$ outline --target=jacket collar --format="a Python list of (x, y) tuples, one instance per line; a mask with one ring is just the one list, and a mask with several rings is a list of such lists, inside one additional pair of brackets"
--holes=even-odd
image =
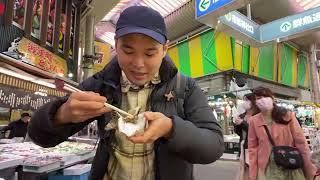
[[(115, 89), (119, 87), (120, 83), (121, 73), (121, 69), (118, 63), (118, 60), (116, 55), (105, 67), (103, 70), (93, 76), (96, 79), (101, 79), (105, 85), (111, 86), (111, 87)], [(163, 59), (162, 63), (159, 70), (160, 80), (161, 78), (161, 84), (166, 82), (175, 76), (178, 70), (177, 69), (171, 59), (167, 54)]]
[(255, 119), (253, 120), (257, 122), (256, 123), (258, 127), (262, 126), (267, 125), (266, 121), (265, 121), (263, 116), (261, 113), (257, 114)]
[[(266, 121), (264, 119), (263, 115), (260, 113), (256, 115), (254, 119), (254, 122), (255, 120), (258, 127), (262, 126), (267, 125)], [(284, 117), (283, 117), (285, 121), (289, 121), (292, 120), (293, 113), (289, 111)]]

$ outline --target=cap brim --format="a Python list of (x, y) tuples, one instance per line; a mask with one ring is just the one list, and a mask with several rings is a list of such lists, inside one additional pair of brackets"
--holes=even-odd
[(159, 33), (152, 30), (140, 27), (123, 27), (125, 28), (118, 29), (115, 33), (115, 38), (117, 39), (125, 35), (135, 33), (143, 34), (152, 38), (161, 44), (165, 44), (166, 42), (166, 37), (163, 35)]

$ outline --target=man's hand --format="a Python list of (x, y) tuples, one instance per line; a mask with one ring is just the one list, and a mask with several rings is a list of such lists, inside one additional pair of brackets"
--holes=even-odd
[(143, 134), (140, 134), (135, 136), (129, 137), (130, 140), (135, 143), (151, 143), (157, 140), (158, 138), (163, 137), (169, 137), (171, 133), (172, 125), (172, 120), (161, 113), (157, 112), (145, 112), (144, 115), (149, 124), (149, 126), (145, 131)]
[(109, 112), (112, 110), (110, 108), (106, 108), (104, 105), (107, 99), (105, 97), (101, 96), (97, 93), (89, 92), (76, 92), (71, 94), (66, 103), (63, 104), (58, 110), (55, 117), (55, 121), (54, 123), (55, 125), (59, 125), (69, 123), (78, 123), (83, 122), (91, 118), (99, 116), (107, 112)]

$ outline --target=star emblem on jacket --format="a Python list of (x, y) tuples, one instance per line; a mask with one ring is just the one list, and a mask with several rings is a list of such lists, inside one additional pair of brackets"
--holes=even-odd
[(170, 91), (170, 92), (164, 95), (166, 99), (167, 102), (169, 102), (174, 98), (173, 91)]

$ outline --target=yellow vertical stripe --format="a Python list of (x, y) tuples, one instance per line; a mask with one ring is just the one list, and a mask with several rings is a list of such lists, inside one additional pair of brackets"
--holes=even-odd
[(189, 52), (190, 58), (191, 76), (194, 77), (198, 77), (203, 76), (203, 70), (202, 55), (201, 44), (201, 40), (199, 36), (195, 38), (194, 38), (189, 41)]
[(250, 71), (249, 71), (251, 75), (258, 76), (259, 70), (259, 50), (258, 48), (250, 47)]
[(174, 63), (179, 70), (180, 65), (179, 61), (178, 46), (173, 46), (175, 47), (171, 47), (168, 51), (168, 53)]
[(242, 65), (243, 49), (242, 42), (235, 40), (235, 52), (234, 57), (235, 55), (234, 59), (235, 69), (239, 71), (242, 71)]
[(232, 55), (231, 50), (231, 43), (230, 36), (228, 36), (225, 34), (221, 32), (219, 32), (216, 34), (215, 43), (215, 48), (217, 60), (217, 65), (220, 71), (221, 70), (228, 70), (233, 69)]
[(278, 70), (277, 71), (278, 63), (278, 50), (277, 45), (274, 45), (274, 60), (273, 58), (274, 64), (274, 73), (273, 80), (276, 81), (277, 81), (278, 77), (277, 76), (278, 72), (277, 74)]
[(297, 51), (295, 50), (293, 50), (292, 55), (292, 85), (295, 87), (297, 87), (297, 82), (298, 82), (297, 78), (298, 68), (297, 57), (298, 59), (297, 55)]

